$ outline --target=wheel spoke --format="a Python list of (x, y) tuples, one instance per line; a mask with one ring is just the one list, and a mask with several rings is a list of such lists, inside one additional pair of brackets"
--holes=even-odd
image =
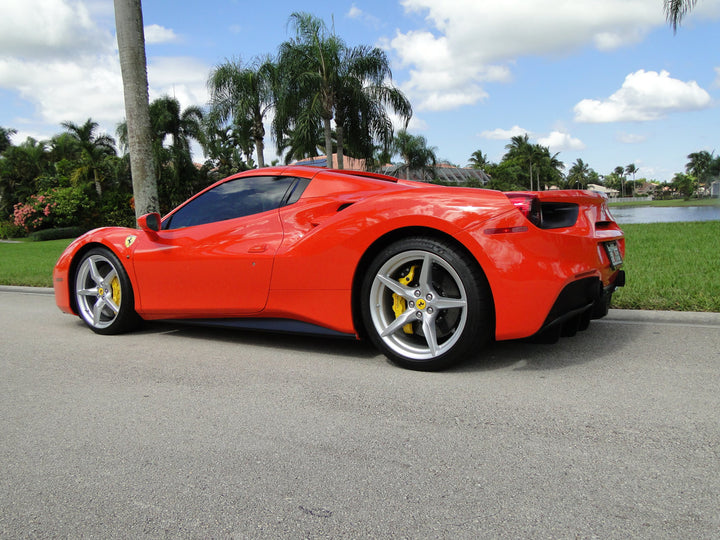
[(97, 297), (98, 295), (98, 288), (96, 287), (94, 288), (78, 290), (76, 294), (83, 296), (88, 296)]
[(430, 353), (433, 357), (437, 356), (438, 352), (438, 346), (435, 319), (434, 317), (429, 317), (425, 316), (423, 320), (422, 329), (430, 351)]
[(403, 326), (414, 321), (413, 315), (416, 310), (408, 309), (402, 314), (398, 317), (381, 333), (381, 337), (386, 337), (391, 335), (403, 328)]
[(106, 306), (116, 315), (118, 314), (120, 308), (119, 307), (110, 297), (106, 297), (103, 299)]
[(433, 290), (432, 283), (432, 257), (428, 252), (423, 259), (422, 264), (420, 275), (418, 281), (420, 288), (428, 292)]
[(98, 326), (101, 321), (102, 311), (104, 306), (104, 302), (102, 298), (98, 298), (97, 302), (94, 305), (92, 309), (93, 317), (93, 325)]
[(466, 300), (462, 298), (458, 299), (445, 297), (437, 297), (434, 302), (434, 306), (438, 309), (466, 308), (467, 304)]
[(377, 279), (388, 288), (393, 292), (403, 297), (403, 298), (412, 300), (413, 296), (411, 292), (411, 289), (404, 286), (397, 281), (390, 278), (384, 275), (377, 274)]
[(99, 272), (94, 260), (92, 257), (87, 260), (89, 268), (89, 274), (92, 280), (98, 285), (100, 285), (102, 281), (102, 277)]

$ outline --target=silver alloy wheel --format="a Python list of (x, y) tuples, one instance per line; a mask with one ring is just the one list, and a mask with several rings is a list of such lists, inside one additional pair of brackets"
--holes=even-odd
[(76, 274), (75, 292), (79, 314), (92, 328), (99, 330), (107, 328), (114, 323), (120, 313), (122, 294), (119, 274), (117, 269), (111, 260), (101, 254), (92, 254), (83, 260)]
[[(468, 302), (465, 288), (457, 272), (446, 260), (431, 252), (420, 250), (411, 250), (399, 253), (386, 261), (375, 275), (370, 292), (369, 304), (371, 319), (377, 333), (386, 345), (399, 356), (415, 360), (429, 360), (440, 356), (449, 351), (462, 335), (467, 321)], [(399, 279), (413, 277), (407, 284), (401, 283)], [(413, 275), (419, 270), (419, 276)]]

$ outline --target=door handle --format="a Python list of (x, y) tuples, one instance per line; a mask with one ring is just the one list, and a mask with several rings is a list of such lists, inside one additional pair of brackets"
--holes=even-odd
[(260, 253), (265, 252), (268, 248), (267, 244), (257, 244), (259, 245), (252, 246), (248, 251), (248, 253)]

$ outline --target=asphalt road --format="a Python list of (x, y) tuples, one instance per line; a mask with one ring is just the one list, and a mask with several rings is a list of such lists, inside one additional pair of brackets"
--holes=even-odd
[(720, 315), (615, 312), (583, 333), (550, 346), (517, 342), (497, 344), (455, 370), (432, 374), (400, 370), (363, 343), (154, 324), (125, 336), (99, 337), (54, 307), (53, 296), (0, 288), (0, 537), (367, 538), (720, 538)]

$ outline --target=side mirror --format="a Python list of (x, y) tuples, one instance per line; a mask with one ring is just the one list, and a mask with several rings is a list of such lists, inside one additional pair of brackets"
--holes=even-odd
[(156, 232), (160, 230), (161, 218), (160, 213), (150, 213), (142, 216), (137, 220), (139, 227), (144, 231), (151, 231)]

